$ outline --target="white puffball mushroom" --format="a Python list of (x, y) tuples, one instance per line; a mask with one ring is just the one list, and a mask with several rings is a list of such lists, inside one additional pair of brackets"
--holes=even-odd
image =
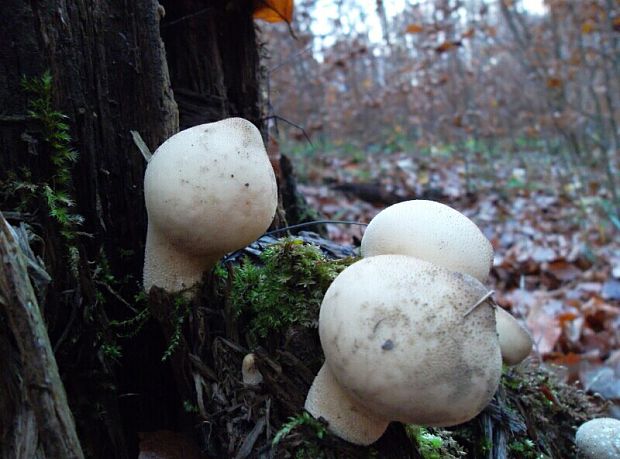
[(245, 385), (257, 385), (263, 383), (263, 377), (261, 373), (256, 364), (256, 354), (250, 353), (245, 356), (242, 362), (242, 380)]
[[(488, 301), (479, 301), (489, 296), (487, 290), (476, 278), (405, 255), (378, 255), (358, 261), (341, 272), (327, 290), (320, 310), (319, 333), (326, 360), (325, 364), (333, 375), (333, 381), (324, 373), (316, 378), (306, 403), (306, 409), (316, 417), (324, 417), (336, 433), (347, 441), (367, 445), (377, 440), (391, 420), (430, 426), (449, 426), (464, 422), (474, 417), (488, 404), (497, 388), (501, 373), (501, 357), (496, 328), (494, 309)], [(347, 396), (338, 396), (338, 389)]]
[(491, 244), (474, 222), (453, 208), (437, 202), (426, 200), (412, 200), (395, 204), (384, 209), (373, 218), (366, 229), (361, 242), (361, 253), (364, 258), (384, 254), (403, 254), (426, 260), (449, 269), (469, 274), (482, 282), (486, 281), (492, 265), (493, 249)]
[(242, 248), (262, 235), (272, 222), (277, 204), (277, 190), (275, 176), (258, 129), (250, 122), (241, 118), (231, 118), (217, 122), (200, 125), (181, 131), (164, 142), (155, 152), (147, 167), (145, 175), (145, 201), (148, 214), (148, 226), (145, 255), (144, 276), (144, 287), (147, 292), (154, 285), (170, 292), (176, 292), (192, 286), (226, 253)]
[(502, 357), (505, 364), (510, 365), (516, 365), (524, 360), (530, 354), (533, 345), (533, 341), (529, 333), (510, 313), (498, 306), (496, 309), (496, 317), (497, 329)]
[(576, 434), (576, 446), (584, 459), (620, 459), (620, 420), (612, 418), (598, 418), (586, 422), (579, 427)]

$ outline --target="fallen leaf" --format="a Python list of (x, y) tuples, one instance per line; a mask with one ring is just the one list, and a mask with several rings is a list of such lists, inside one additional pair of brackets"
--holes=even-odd
[(562, 87), (563, 83), (561, 79), (556, 77), (549, 77), (547, 80), (546, 84), (549, 89), (558, 89)]
[(419, 24), (408, 24), (406, 28), (406, 33), (413, 34), (415, 34), (420, 33), (424, 31), (424, 26), (423, 26)]
[(446, 41), (435, 47), (435, 51), (439, 54), (446, 52), (462, 45), (463, 44), (459, 41)]
[(556, 300), (552, 300), (547, 302), (539, 304), (532, 308), (527, 317), (527, 326), (531, 333), (534, 342), (535, 348), (543, 356), (551, 352), (554, 348), (562, 333), (561, 325), (558, 319), (559, 314), (562, 310), (562, 303)]
[(581, 275), (582, 271), (573, 264), (568, 262), (564, 260), (557, 260), (549, 263), (545, 270), (550, 273), (559, 280), (565, 282), (572, 281), (576, 279)]
[(255, 0), (255, 8), (253, 14), (254, 19), (263, 20), (270, 23), (285, 22), (291, 23), (293, 19), (293, 9), (294, 5), (293, 0)]

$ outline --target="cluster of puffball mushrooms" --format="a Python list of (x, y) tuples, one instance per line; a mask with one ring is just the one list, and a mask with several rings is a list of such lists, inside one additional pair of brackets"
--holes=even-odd
[[(327, 290), (320, 311), (319, 332), (326, 359), (309, 392), (305, 407), (313, 416), (325, 418), (332, 433), (352, 443), (367, 445), (377, 440), (392, 420), (430, 426), (450, 426), (472, 419), (487, 405), (498, 386), (502, 364), (515, 365), (528, 355), (533, 344), (529, 335), (510, 314), (493, 304), (489, 290), (484, 287), (492, 262), (492, 246), (472, 221), (450, 207), (435, 202), (418, 200), (400, 203), (383, 210), (371, 221), (362, 240), (362, 259), (344, 270)], [(273, 221), (277, 203), (277, 182), (258, 129), (244, 118), (231, 118), (186, 129), (166, 140), (155, 152), (147, 166), (144, 185), (148, 222), (144, 271), (144, 290), (157, 286), (170, 293), (188, 290), (227, 253), (244, 247), (261, 236)], [(619, 458), (620, 446), (617, 441), (620, 420), (594, 420), (581, 426), (576, 441), (587, 458)], [(256, 385), (263, 381), (252, 353), (243, 360), (243, 383)], [(611, 440), (612, 455), (601, 455), (600, 431)]]
[(391, 421), (431, 426), (449, 426), (462, 423), (474, 417), (486, 407), (498, 387), (503, 362), (512, 366), (523, 360), (531, 351), (532, 341), (528, 333), (509, 313), (493, 304), (490, 292), (484, 285), (492, 265), (493, 250), (490, 243), (474, 223), (456, 210), (434, 201), (417, 200), (402, 202), (384, 209), (370, 223), (363, 236), (361, 244), (362, 259), (344, 270), (328, 288), (320, 309), (319, 332), (326, 360), (310, 389), (304, 408), (315, 417), (327, 419), (329, 430), (351, 443), (367, 445), (377, 441)]

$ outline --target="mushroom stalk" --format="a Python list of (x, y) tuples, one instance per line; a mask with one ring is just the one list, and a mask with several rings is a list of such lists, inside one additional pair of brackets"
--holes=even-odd
[(193, 253), (177, 248), (152, 225), (148, 226), (145, 250), (144, 273), (144, 289), (148, 292), (152, 286), (157, 286), (169, 292), (177, 292), (191, 287), (200, 281), (203, 274), (214, 266), (218, 260), (220, 256), (209, 256), (202, 253)]
[(329, 429), (337, 436), (352, 443), (362, 445), (368, 445), (378, 440), (387, 428), (389, 422), (369, 411), (347, 394), (338, 382), (325, 362), (316, 377), (309, 391), (305, 404), (305, 409), (316, 418), (324, 418), (328, 423)]

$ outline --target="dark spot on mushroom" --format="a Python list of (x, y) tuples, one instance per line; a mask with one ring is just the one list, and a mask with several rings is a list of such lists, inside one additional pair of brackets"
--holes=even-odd
[(234, 174), (231, 174), (230, 177), (233, 178), (234, 178)]
[(245, 187), (249, 187), (249, 183), (245, 183), (244, 185)]
[(394, 348), (394, 344), (392, 340), (390, 339), (389, 339), (385, 341), (382, 346), (382, 349), (388, 351), (393, 349)]

